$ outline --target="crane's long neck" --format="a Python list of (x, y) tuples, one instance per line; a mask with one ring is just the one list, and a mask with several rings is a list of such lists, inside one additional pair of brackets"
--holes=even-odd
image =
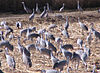
[(54, 57), (52, 51), (51, 54), (51, 58), (53, 58)]
[(64, 42), (61, 42), (60, 49), (61, 52), (63, 52), (63, 47), (62, 49), (63, 43)]
[(1, 39), (1, 41), (4, 41), (4, 36), (2, 34)]
[(78, 16), (78, 22), (80, 22), (80, 18)]
[(36, 3), (36, 9), (38, 9), (38, 3)]
[(17, 40), (18, 38), (18, 42), (20, 42), (20, 37), (18, 35)]
[(49, 10), (49, 4), (47, 2), (47, 10)]
[(89, 36), (91, 36), (91, 31), (90, 29)]
[(79, 2), (78, 0), (77, 2), (77, 9), (79, 10), (80, 7)]
[(5, 55), (9, 55), (8, 52), (8, 48), (5, 48)]
[(66, 15), (66, 23), (69, 23), (68, 18)]
[(94, 63), (93, 69), (93, 73), (97, 73), (95, 72), (96, 66), (96, 65)]
[(83, 46), (86, 48), (86, 45)]
[(26, 9), (25, 3), (22, 3), (25, 10), (25, 7)]
[(18, 43), (17, 41), (18, 46), (21, 46), (20, 39), (20, 37), (18, 37)]
[(46, 11), (46, 7), (44, 7), (44, 11)]
[(4, 41), (3, 30), (1, 33), (1, 41)]
[(33, 15), (34, 13), (34, 7), (33, 9)]
[(43, 34), (41, 34), (41, 39), (43, 39)]
[(65, 5), (63, 3), (63, 9)]
[(27, 38), (30, 32), (29, 31), (29, 27), (27, 30)]
[(45, 41), (47, 39), (47, 35), (45, 33)]

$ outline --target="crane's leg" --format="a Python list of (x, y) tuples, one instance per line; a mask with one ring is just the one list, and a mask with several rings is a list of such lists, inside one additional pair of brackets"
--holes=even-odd
[(87, 72), (87, 64), (84, 60), (83, 63), (85, 65), (85, 69)]
[(69, 73), (69, 65), (67, 68), (67, 73)]
[(80, 61), (79, 60), (77, 65), (76, 63), (76, 69), (78, 70), (79, 65)]
[(72, 61), (71, 64), (71, 69), (73, 70), (74, 61)]
[(82, 28), (82, 35), (84, 35), (83, 30)]
[(95, 48), (97, 43), (97, 38), (95, 36)]

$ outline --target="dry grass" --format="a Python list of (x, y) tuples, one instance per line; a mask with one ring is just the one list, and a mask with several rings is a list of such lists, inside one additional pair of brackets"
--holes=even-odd
[[(53, 31), (49, 31), (56, 37), (58, 37), (58, 36), (62, 38), (63, 39), (65, 44), (67, 43), (69, 44), (73, 44), (74, 48), (73, 50), (69, 50), (73, 52), (74, 51), (80, 49), (77, 46), (76, 42), (77, 38), (80, 38), (84, 40), (84, 44), (86, 42), (85, 40), (88, 33), (84, 32), (85, 34), (85, 36), (82, 36), (81, 33), (80, 28), (77, 22), (77, 18), (80, 17), (82, 22), (84, 22), (88, 27), (90, 30), (90, 23), (92, 22), (96, 23), (95, 24), (94, 28), (99, 31), (100, 31), (100, 14), (99, 14), (95, 11), (86, 11), (84, 12), (83, 13), (83, 14), (78, 13), (80, 12), (67, 12), (51, 14), (50, 13), (51, 17), (49, 18), (45, 18), (41, 19), (37, 17), (39, 16), (37, 14), (36, 17), (33, 21), (33, 23), (28, 21), (28, 16), (29, 16), (28, 14), (20, 15), (6, 14), (2, 14), (0, 17), (0, 21), (5, 20), (10, 24), (7, 25), (10, 25), (14, 30), (14, 35), (17, 36), (19, 35), (20, 28), (19, 31), (15, 26), (15, 22), (17, 21), (21, 21), (23, 25), (23, 28), (27, 28), (28, 24), (31, 26), (36, 26), (38, 31), (41, 28), (46, 28), (46, 30), (48, 26), (52, 23), (53, 23), (57, 24), (57, 28)], [(10, 42), (14, 45), (14, 51), (12, 52), (8, 51), (10, 52), (10, 55), (14, 56), (16, 63), (16, 69), (17, 70), (13, 71), (10, 69), (9, 68), (6, 62), (5, 56), (4, 55), (4, 49), (5, 48), (0, 48), (1, 49), (3, 50), (3, 52), (0, 52), (0, 59), (2, 63), (2, 66), (0, 68), (4, 73), (40, 73), (40, 70), (45, 69), (52, 69), (51, 61), (46, 57), (40, 54), (39, 52), (35, 51), (31, 51), (31, 53), (32, 67), (28, 69), (24, 69), (27, 67), (23, 64), (21, 57), (23, 56), (18, 52), (17, 44), (17, 40), (15, 39)], [(87, 61), (88, 67), (88, 72), (86, 72), (84, 67), (82, 63), (80, 63), (79, 70), (75, 73), (91, 73), (92, 67), (93, 69), (93, 64), (98, 61), (100, 66), (100, 47), (99, 43), (95, 45), (97, 46), (96, 49), (94, 45), (94, 41), (93, 39), (91, 46), (90, 44), (91, 48), (90, 47), (91, 51), (91, 55)], [(70, 24), (68, 31), (69, 31), (70, 39), (65, 39), (65, 37), (61, 35), (60, 29), (58, 28), (61, 28), (61, 24), (64, 25), (65, 21), (66, 14), (69, 18)], [(59, 19), (54, 17), (55, 14), (60, 14), (64, 15), (64, 18), (63, 19)], [(25, 44), (21, 41), (22, 44), (25, 45), (31, 43), (30, 41), (26, 41), (28, 42)], [(61, 59), (64, 57), (60, 56), (59, 55), (59, 59)], [(72, 71), (70, 72), (73, 73), (75, 72), (75, 71), (76, 70)], [(57, 47), (55, 43), (53, 44)], [(5, 29), (0, 29), (0, 30), (4, 30)], [(64, 71), (66, 71), (65, 68)], [(100, 68), (99, 71), (100, 73)], [(35, 43), (34, 41), (33, 43)], [(45, 58), (45, 62), (44, 60)]]

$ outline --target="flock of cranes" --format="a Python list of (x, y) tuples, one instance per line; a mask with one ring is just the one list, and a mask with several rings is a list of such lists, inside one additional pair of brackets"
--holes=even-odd
[[(79, 38), (77, 40), (77, 42), (76, 42), (80, 49), (81, 50), (77, 50), (74, 52), (72, 52), (67, 49), (69, 49), (73, 50), (74, 48), (75, 47), (71, 44), (64, 44), (63, 39), (59, 37), (56, 37), (52, 34), (47, 31), (49, 31), (57, 27), (56, 24), (52, 24), (47, 28), (49, 29), (43, 29), (37, 30), (37, 28), (36, 27), (32, 27), (24, 28), (22, 29), (23, 26), (21, 22), (16, 22), (16, 28), (20, 30), (18, 36), (14, 36), (14, 29), (8, 25), (6, 21), (2, 21), (0, 25), (5, 31), (5, 33), (4, 35), (4, 31), (0, 31), (0, 48), (5, 48), (5, 54), (7, 63), (12, 70), (16, 69), (16, 62), (14, 58), (14, 56), (10, 56), (9, 51), (11, 51), (13, 52), (15, 46), (9, 42), (13, 39), (16, 38), (17, 38), (17, 47), (19, 51), (20, 52), (17, 52), (21, 54), (23, 63), (26, 65), (26, 69), (32, 67), (31, 53), (29, 52), (32, 50), (37, 51), (41, 54), (48, 56), (52, 63), (52, 69), (50, 70), (41, 70), (41, 73), (61, 73), (63, 70), (65, 66), (67, 66), (66, 71), (67, 69), (67, 73), (69, 73), (70, 70), (74, 70), (73, 66), (74, 65), (73, 63), (75, 62), (76, 70), (78, 70), (80, 62), (81, 61), (85, 66), (87, 70), (87, 60), (91, 54), (91, 50), (90, 46), (92, 39), (92, 32), (95, 37), (95, 42), (97, 42), (97, 39), (100, 39), (100, 32), (96, 31), (93, 26), (94, 24), (95, 23), (91, 23), (91, 28), (89, 29), (85, 24), (80, 21), (80, 18), (78, 18), (78, 23), (82, 31), (82, 35), (87, 34), (87, 33), (90, 29), (89, 35), (86, 38), (86, 40), (88, 44), (89, 48), (87, 48), (86, 43), (83, 42), (85, 41)], [(50, 12), (50, 8), (48, 2), (46, 7), (45, 5), (42, 13), (40, 14), (40, 10), (39, 11), (38, 3), (36, 3), (36, 9), (33, 8), (33, 11), (26, 7), (24, 2), (22, 2), (24, 9), (27, 13), (32, 13), (29, 17), (29, 21), (33, 19), (34, 19), (35, 14), (35, 10), (40, 16), (40, 18), (46, 17), (48, 16), (48, 12)], [(67, 39), (71, 38), (70, 37), (69, 32), (70, 27), (69, 29), (69, 25), (70, 26), (69, 22), (69, 18), (70, 17), (66, 16), (66, 23), (64, 24), (64, 28), (61, 29), (61, 34)], [(25, 46), (21, 43), (23, 36), (24, 38), (23, 42), (25, 43), (27, 41), (31, 41), (32, 43)], [(84, 10), (80, 7), (79, 0), (77, 3), (77, 8), (79, 11), (83, 11)], [(60, 8), (59, 12), (62, 12), (64, 9), (65, 4), (63, 2), (63, 6)], [(64, 59), (62, 60), (61, 60), (58, 58), (61, 53)], [(95, 73), (95, 66), (94, 64), (93, 73)], [(57, 47), (52, 43), (52, 41), (56, 43)], [(71, 67), (70, 66), (70, 61), (73, 65)], [(34, 40), (36, 37), (36, 41)], [(99, 13), (100, 11), (100, 10), (98, 11)], [(35, 43), (32, 42), (35, 41)], [(1, 62), (0, 65), (1, 67)], [(2, 52), (1, 50), (0, 52)], [(84, 31), (86, 32), (83, 32)], [(84, 45), (84, 48), (83, 46)], [(45, 62), (45, 59), (44, 60)], [(59, 70), (56, 70), (57, 69)]]

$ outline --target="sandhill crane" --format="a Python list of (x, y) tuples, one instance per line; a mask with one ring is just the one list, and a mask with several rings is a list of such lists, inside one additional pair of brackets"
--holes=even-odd
[(44, 5), (44, 11), (40, 14), (40, 18), (43, 18), (45, 15), (47, 11), (46, 12), (46, 7)]
[(86, 63), (87, 57), (88, 57), (86, 52), (83, 52), (81, 55), (81, 59), (83, 63), (86, 67), (87, 69), (87, 64)]
[(58, 26), (55, 24), (50, 24), (48, 27), (49, 30), (52, 29), (56, 28)]
[(4, 25), (4, 29), (6, 29), (5, 36), (6, 37), (12, 32), (13, 34), (13, 29), (9, 26), (5, 24)]
[(3, 46), (8, 48), (9, 50), (13, 51), (14, 48), (12, 44), (9, 43), (11, 42), (4, 40), (0, 42), (0, 47), (4, 47)]
[(32, 13), (32, 10), (27, 7), (26, 7), (24, 2), (21, 2), (23, 6), (25, 11), (28, 13)]
[(4, 40), (3, 31), (0, 31), (0, 40), (3, 41)]
[(23, 48), (26, 48), (22, 45), (21, 45), (20, 41), (20, 37), (18, 35), (17, 39), (18, 39), (17, 45), (20, 53), (23, 54)]
[(60, 49), (60, 43), (64, 41), (59, 37), (58, 37), (54, 39), (56, 40), (55, 41), (57, 45), (57, 48)]
[(60, 51), (57, 53), (58, 56), (59, 52), (60, 54), (62, 50), (61, 49), (62, 47), (64, 50), (73, 49), (73, 45), (69, 44), (64, 44), (64, 46), (62, 41), (60, 42), (62, 42), (60, 46)]
[(62, 53), (65, 59), (66, 58), (67, 60), (68, 56), (70, 60), (72, 56), (72, 53), (70, 51), (66, 50), (63, 48), (61, 48)]
[(13, 33), (13, 29), (9, 26), (5, 24), (4, 25), (4, 29), (8, 30)]
[(14, 34), (10, 34), (9, 37), (9, 41), (10, 41), (15, 38)]
[(27, 32), (27, 28), (25, 29), (20, 30), (20, 35), (21, 37), (24, 33), (25, 36)]
[(92, 40), (91, 31), (90, 31), (88, 36), (87, 36), (86, 40), (90, 47), (90, 45)]
[(55, 38), (55, 42), (57, 42), (60, 46), (61, 41), (62, 43), (63, 41), (60, 37), (56, 37), (58, 38)]
[(90, 49), (86, 47), (86, 44), (84, 44), (84, 52), (86, 52), (87, 56), (90, 56)]
[(23, 49), (25, 54), (25, 55), (29, 57), (30, 57), (30, 52), (25, 48), (27, 47), (23, 47), (25, 46), (21, 45), (20, 41), (20, 37), (18, 35), (17, 39), (18, 37), (18, 44), (17, 42), (18, 48), (20, 53), (23, 54)]
[(0, 36), (3, 35), (3, 31), (0, 31)]
[(80, 5), (79, 0), (77, 2), (77, 10), (79, 11), (83, 11), (83, 10)]
[(52, 52), (51, 53), (51, 60), (53, 65), (59, 61), (59, 59), (58, 59), (54, 56)]
[(39, 34), (43, 35), (46, 31), (46, 29), (44, 27), (43, 29), (39, 29), (38, 31), (38, 35)]
[(10, 50), (13, 51), (14, 47), (12, 44), (8, 43), (5, 47), (6, 47)]
[(22, 28), (22, 23), (19, 21), (16, 22), (16, 26), (19, 30), (19, 28)]
[(64, 50), (73, 49), (73, 45), (71, 44), (66, 44), (64, 45), (63, 45), (60, 47), (66, 49)]
[(63, 15), (59, 14), (56, 14), (55, 17), (61, 19), (63, 18)]
[(40, 37), (40, 35), (36, 33), (29, 33), (27, 37), (29, 41), (30, 40), (33, 41), (33, 37), (34, 38)]
[(36, 3), (36, 10), (35, 10), (39, 15), (40, 11), (40, 10), (38, 6), (38, 3)]
[(36, 27), (31, 27), (33, 28), (27, 28), (20, 30), (20, 36), (25, 35), (27, 34), (27, 30), (29, 30), (29, 32), (36, 31)]
[(38, 49), (42, 55), (43, 54), (49, 56), (50, 59), (50, 55), (52, 51), (46, 48), (37, 47), (37, 45), (36, 48), (38, 48)]
[[(57, 68), (61, 70), (59, 71), (62, 71), (64, 67), (65, 66), (67, 66), (65, 65), (69, 63), (65, 60), (60, 60), (62, 61), (58, 61), (58, 62), (54, 64), (53, 69)], [(67, 60), (68, 60), (68, 59), (67, 58)]]
[(81, 46), (79, 47), (82, 48), (83, 40), (82, 40), (78, 38), (77, 41), (77, 45)]
[(26, 66), (27, 67), (32, 67), (32, 63), (29, 55), (28, 57), (25, 53), (25, 49), (24, 48), (22, 58), (23, 62)]
[(61, 43), (60, 49), (60, 50), (62, 53), (64, 57), (64, 58), (68, 59), (67, 58), (71, 59), (72, 55), (72, 53), (70, 51), (66, 50), (65, 49), (61, 47), (62, 45)]
[(83, 30), (88, 31), (88, 27), (84, 24), (81, 22), (80, 23), (80, 18), (78, 16), (78, 22), (82, 30), (82, 34), (83, 34)]
[(8, 53), (8, 48), (5, 48), (5, 52), (6, 58), (7, 63), (9, 66), (10, 67), (14, 69), (15, 69), (15, 62), (14, 57), (11, 57)]
[(50, 10), (49, 3), (46, 3), (47, 7), (47, 11), (50, 12)]
[(48, 11), (46, 9), (46, 15), (45, 13), (44, 17), (49, 17)]
[[(43, 54), (43, 57), (44, 59), (43, 59), (45, 63), (45, 56), (50, 58), (51, 57), (50, 55), (52, 51), (46, 48), (42, 48), (42, 47), (36, 46), (36, 49), (39, 50), (40, 54)], [(44, 56), (44, 55), (46, 55)]]
[(31, 55), (28, 49), (27, 50), (25, 46), (23, 49), (23, 50), (26, 56), (30, 57)]
[(94, 36), (96, 37), (95, 39), (95, 41), (97, 37), (99, 40), (100, 38), (100, 32), (96, 31), (93, 27), (94, 23), (91, 23), (91, 26), (92, 24), (91, 30)]
[(85, 52), (82, 50), (78, 50), (74, 52), (81, 56), (82, 52), (83, 53)]
[(28, 40), (28, 35), (32, 32), (29, 31), (29, 27), (27, 30), (27, 33), (26, 36)]
[(67, 38), (69, 38), (69, 35), (67, 30), (66, 32), (65, 28), (61, 33)]
[(5, 33), (5, 37), (8, 37), (10, 35), (11, 31), (10, 30), (6, 30)]
[[(83, 63), (86, 67), (87, 69), (87, 65), (86, 63), (87, 57), (88, 59), (87, 53), (82, 50), (77, 50), (75, 53), (79, 55)], [(80, 59), (79, 58), (79, 60), (80, 60)]]
[(7, 46), (5, 45), (9, 44), (9, 41), (6, 41), (4, 40), (0, 42), (0, 47)]
[(39, 42), (41, 47), (43, 48), (46, 47), (46, 42), (43, 38), (43, 36), (42, 34), (40, 40), (37, 41)]
[(96, 65), (94, 63), (92, 73), (97, 73), (96, 70)]
[(33, 19), (34, 19), (35, 13), (35, 12), (33, 7), (33, 12), (29, 17), (29, 21)]
[(46, 40), (46, 44), (47, 48), (55, 52), (56, 55), (57, 50), (55, 46), (46, 39), (45, 42)]
[(74, 64), (76, 65), (76, 69), (78, 69), (79, 65), (79, 61), (80, 63), (81, 59), (80, 55), (75, 52), (74, 51), (71, 58), (72, 64), (75, 60), (75, 63), (78, 62), (78, 64)]
[(98, 10), (98, 13), (100, 13), (100, 7)]
[(36, 31), (36, 27), (34, 26), (30, 28), (32, 31)]
[(0, 25), (3, 26), (8, 22), (5, 21), (1, 21)]
[(56, 70), (52, 69), (50, 70), (41, 70), (41, 73), (62, 73)]
[[(91, 30), (93, 34), (95, 36), (95, 44), (96, 44), (98, 40), (97, 39), (100, 39), (100, 32), (99, 32), (93, 28), (94, 23), (91, 23), (92, 27), (91, 27)], [(96, 45), (95, 45), (96, 46)]]
[(36, 50), (35, 44), (30, 44), (25, 47), (30, 51), (31, 50)]
[(65, 4), (63, 2), (63, 6), (59, 9), (59, 12), (62, 12), (64, 9)]
[(49, 40), (55, 40), (55, 39), (54, 35), (48, 32), (43, 33), (45, 34), (45, 38), (47, 38)]
[(69, 26), (68, 16), (66, 16), (66, 22), (64, 26), (64, 30), (65, 28), (66, 32)]

